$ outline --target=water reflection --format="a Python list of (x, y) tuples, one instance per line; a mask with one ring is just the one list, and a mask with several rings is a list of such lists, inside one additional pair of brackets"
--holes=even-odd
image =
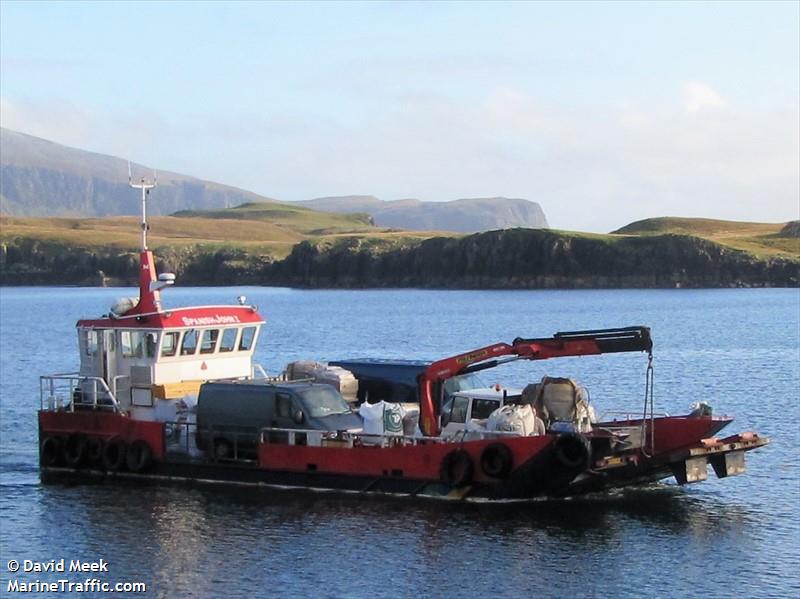
[[(48, 557), (111, 557), (114, 579), (145, 579), (160, 596), (190, 595), (201, 597), (220, 596), (234, 583), (238, 595), (268, 587), (291, 588), (300, 594), (327, 587), (331, 596), (388, 596), (374, 573), (389, 564), (401, 564), (405, 574), (391, 589), (400, 595), (429, 592), (426, 581), (436, 580), (441, 595), (457, 594), (466, 582), (478, 593), (599, 595), (600, 587), (586, 586), (610, 559), (632, 565), (655, 591), (667, 584), (669, 569), (689, 569), (693, 576), (731, 576), (731, 564), (749, 564), (762, 547), (775, 547), (775, 536), (757, 537), (762, 515), (760, 506), (727, 497), (720, 499), (702, 489), (662, 484), (565, 500), (545, 500), (522, 504), (465, 504), (267, 490), (248, 487), (174, 486), (103, 483), (35, 485), (6, 485), (5, 501), (29, 503), (23, 521), (6, 522), (13, 528), (28, 526), (37, 535), (15, 542), (15, 552), (48, 546)], [(604, 573), (604, 582), (618, 589), (627, 584), (626, 569)], [(555, 581), (537, 575), (531, 570), (570, 573), (570, 577)], [(767, 558), (772, 567), (785, 567), (790, 555)], [(649, 560), (658, 554), (660, 566), (651, 573)], [(763, 589), (765, 582), (755, 575), (752, 584)], [(768, 566), (757, 558), (758, 573)], [(492, 577), (502, 570), (502, 581)], [(720, 552), (726, 559), (712, 559)]]

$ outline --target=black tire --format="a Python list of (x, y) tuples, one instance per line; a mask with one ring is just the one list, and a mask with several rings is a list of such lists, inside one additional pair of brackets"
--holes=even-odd
[(215, 460), (226, 460), (234, 458), (234, 452), (233, 445), (227, 439), (221, 438), (216, 438), (213, 443), (213, 456)]
[(127, 443), (123, 440), (119, 438), (113, 438), (106, 445), (103, 452), (103, 464), (106, 469), (113, 472), (122, 470), (125, 466), (127, 454)]
[(588, 441), (584, 436), (577, 433), (566, 433), (559, 436), (554, 443), (555, 455), (558, 462), (563, 466), (569, 469), (585, 469), (590, 467), (591, 448)]
[(86, 445), (86, 459), (88, 463), (97, 465), (98, 464), (102, 464), (105, 446), (104, 440), (100, 437), (88, 437)]
[(480, 458), (480, 464), (483, 471), (486, 475), (495, 478), (506, 478), (511, 472), (513, 465), (513, 456), (508, 446), (502, 443), (491, 443), (483, 451)]
[(61, 458), (61, 441), (58, 437), (50, 436), (45, 436), (40, 445), (40, 462), (43, 467), (57, 466)]
[(152, 465), (152, 450), (147, 442), (140, 440), (136, 440), (128, 448), (126, 455), (126, 465), (131, 472), (138, 473), (146, 471)]
[(447, 486), (456, 488), (466, 486), (472, 482), (474, 471), (473, 461), (467, 452), (463, 450), (456, 450), (447, 454), (443, 459), (440, 468), (440, 477), (442, 482)]
[(63, 454), (66, 465), (73, 468), (77, 468), (83, 465), (86, 458), (87, 442), (86, 436), (81, 434), (71, 434), (66, 440), (63, 446)]

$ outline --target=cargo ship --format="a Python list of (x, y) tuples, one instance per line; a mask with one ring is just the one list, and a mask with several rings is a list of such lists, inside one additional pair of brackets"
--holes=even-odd
[[(84, 479), (242, 484), (275, 488), (472, 501), (526, 501), (540, 497), (570, 496), (673, 478), (681, 485), (703, 481), (711, 469), (720, 478), (744, 473), (746, 452), (766, 445), (770, 440), (752, 432), (719, 436), (733, 418), (716, 416), (700, 401), (690, 414), (675, 417), (654, 413), (651, 382), (653, 345), (649, 328), (642, 326), (557, 333), (549, 337), (519, 338), (510, 343), (496, 343), (435, 361), (395, 360), (343, 360), (328, 364), (296, 363), (272, 378), (252, 359), (265, 319), (242, 295), (234, 305), (165, 308), (160, 293), (176, 282), (172, 273), (157, 274), (153, 255), (147, 246), (146, 202), (152, 183), (130, 184), (142, 192), (142, 230), (137, 297), (120, 300), (101, 316), (76, 322), (80, 363), (77, 372), (41, 375), (38, 419), (40, 471), (43, 482)], [(480, 388), (475, 373), (515, 360), (539, 360), (635, 351), (649, 357), (646, 398), (635, 414), (598, 422), (583, 388), (571, 379), (545, 378), (522, 389)]]

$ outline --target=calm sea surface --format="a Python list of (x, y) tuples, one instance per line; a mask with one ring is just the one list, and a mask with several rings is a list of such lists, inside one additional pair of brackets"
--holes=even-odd
[[(655, 343), (655, 398), (657, 410), (684, 414), (693, 401), (707, 400), (717, 413), (737, 416), (728, 432), (755, 430), (772, 438), (772, 445), (747, 454), (747, 474), (680, 488), (670, 482), (636, 490), (512, 507), (422, 503), (205, 486), (41, 485), (38, 478), (36, 423), (39, 374), (73, 371), (78, 367), (74, 321), (106, 312), (115, 298), (136, 293), (129, 289), (2, 288), (0, 300), (0, 595), (7, 592), (8, 580), (146, 582), (149, 596), (436, 597), (585, 597), (800, 596), (800, 294), (799, 290), (551, 291), (304, 291), (262, 288), (169, 289), (164, 295), (165, 305), (232, 303), (241, 292), (268, 318), (256, 358), (269, 372), (276, 373), (290, 360), (350, 358), (367, 356), (432, 359), (519, 336), (549, 336), (556, 331), (644, 324), (652, 327)], [(596, 410), (640, 410), (644, 392), (646, 357), (629, 354), (511, 365), (487, 373), (486, 381), (522, 385), (546, 375), (575, 377), (589, 388)], [(109, 561), (108, 574), (9, 574), (8, 560), (61, 560)]]

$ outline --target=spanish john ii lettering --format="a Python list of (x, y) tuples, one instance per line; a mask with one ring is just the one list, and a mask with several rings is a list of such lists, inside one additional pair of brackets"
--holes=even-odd
[(200, 326), (211, 325), (234, 324), (241, 323), (238, 317), (234, 315), (213, 315), (215, 316), (199, 317), (182, 317), (182, 321), (185, 326)]

